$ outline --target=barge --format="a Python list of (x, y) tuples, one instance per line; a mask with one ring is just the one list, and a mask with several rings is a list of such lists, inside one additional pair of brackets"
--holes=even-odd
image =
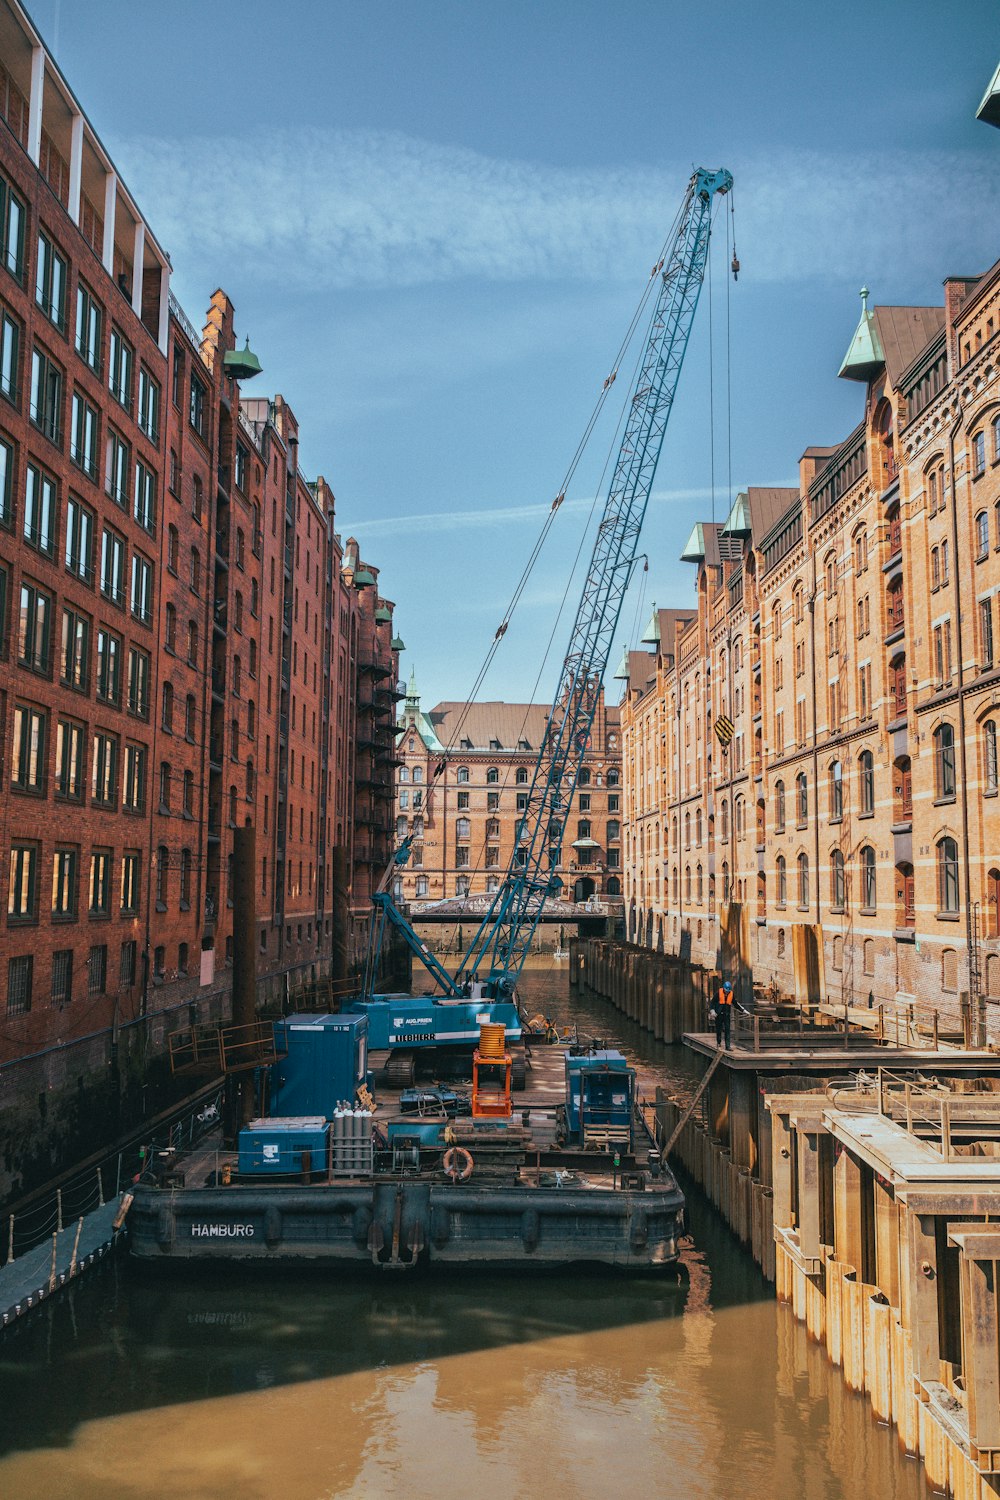
[[(369, 1265), (383, 1269), (428, 1267), (555, 1268), (584, 1264), (635, 1271), (661, 1270), (676, 1264), (685, 1227), (683, 1194), (645, 1129), (637, 1101), (635, 1072), (617, 1051), (594, 1047), (536, 1047), (530, 1057), (527, 1089), (511, 1106), (511, 1059), (500, 1027), (484, 1027), (469, 1096), (454, 1088), (394, 1089), (381, 1076), (377, 1105), (370, 1091), (364, 1018), (308, 1015), (281, 1022), (287, 1055), (273, 1065), (267, 1095), (273, 1112), (243, 1127), (236, 1147), (227, 1149), (218, 1131), (187, 1153), (164, 1153), (134, 1190), (127, 1218), (131, 1255), (146, 1262), (223, 1261)], [(344, 1088), (343, 1058), (349, 1059), (351, 1088)]]

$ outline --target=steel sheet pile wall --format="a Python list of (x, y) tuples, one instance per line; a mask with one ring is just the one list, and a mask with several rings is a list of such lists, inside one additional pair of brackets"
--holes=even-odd
[(658, 1040), (670, 1044), (680, 1043), (684, 1032), (703, 1031), (707, 1024), (707, 1000), (711, 976), (705, 971), (675, 957), (653, 953), (638, 946), (602, 939), (570, 939), (570, 983), (573, 988), (583, 985), (593, 993), (611, 1002), (620, 1012), (646, 1029)]

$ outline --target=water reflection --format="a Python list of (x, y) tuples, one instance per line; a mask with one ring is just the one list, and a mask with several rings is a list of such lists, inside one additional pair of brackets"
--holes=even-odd
[[(436, 1277), (205, 1273), (162, 1276), (121, 1262), (103, 1269), (0, 1345), (0, 1409), (3, 1413), (0, 1495), (11, 1500), (200, 1500), (204, 1497), (295, 1500), (450, 1497), (615, 1497), (620, 1494), (747, 1500), (798, 1493), (820, 1500), (916, 1500), (923, 1490), (917, 1467), (899, 1456), (894, 1437), (877, 1425), (784, 1310), (776, 1307), (751, 1261), (693, 1190), (688, 1201), (695, 1239), (680, 1280), (596, 1275)], [(621, 1038), (610, 1012), (588, 1017)]]

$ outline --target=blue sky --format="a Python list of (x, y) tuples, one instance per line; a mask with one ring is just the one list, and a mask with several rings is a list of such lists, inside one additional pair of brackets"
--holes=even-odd
[[(495, 3), (185, 0), (161, 7), (118, 0), (34, 0), (32, 14), (175, 265), (173, 287), (196, 324), (217, 284), (227, 289), (266, 372), (248, 391), (282, 391), (302, 423), (302, 467), (332, 482), (341, 532), (357, 534), (391, 599), (425, 703), (466, 696), (593, 404), (694, 165), (727, 166), (736, 177), (735, 226), (742, 271), (727, 300), (723, 253), (713, 269), (711, 329), (704, 293), (642, 538), (651, 566), (623, 610), (621, 642), (651, 606), (689, 603), (692, 570), (677, 559), (694, 519), (724, 516), (732, 485), (794, 483), (802, 448), (843, 438), (861, 417), (860, 389), (835, 377), (867, 282), (874, 302), (939, 302), (944, 275), (981, 272), (1000, 255), (1000, 134), (973, 119), (1000, 52), (1000, 20), (993, 0), (829, 5), (517, 0)], [(481, 695), (514, 699), (531, 696), (613, 432), (602, 426), (565, 505)], [(537, 694), (549, 698), (571, 623), (563, 616)]]

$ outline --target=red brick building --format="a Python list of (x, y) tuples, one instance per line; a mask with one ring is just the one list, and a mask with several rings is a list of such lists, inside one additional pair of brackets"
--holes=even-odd
[(0, 0), (0, 817), (8, 881), (0, 951), (0, 1129), (8, 1168), (0, 1176), (0, 1199), (103, 1136), (122, 1115), (149, 1105), (167, 1032), (227, 1015), (233, 942), (233, 829), (248, 822), (256, 828), (257, 958), (262, 1000), (360, 961), (367, 935), (372, 873), (389, 855), (398, 652), (390, 602), (377, 594), (377, 574), (336, 534), (334, 493), (322, 477), (309, 481), (298, 464), (299, 425), (285, 399), (241, 395), (259, 366), (237, 338), (232, 304), (221, 290), (214, 293), (200, 334), (169, 293), (169, 262), (17, 0)]

